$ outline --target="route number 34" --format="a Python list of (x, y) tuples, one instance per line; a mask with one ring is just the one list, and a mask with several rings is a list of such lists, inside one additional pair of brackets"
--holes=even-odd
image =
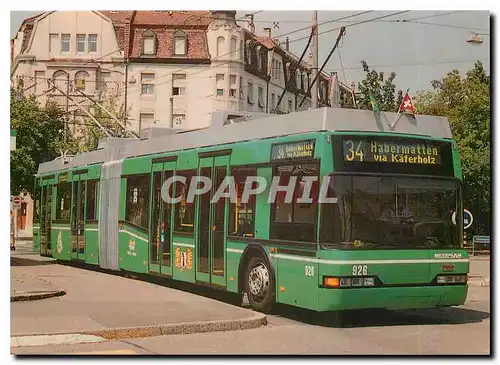
[(353, 265), (352, 270), (352, 275), (355, 276), (367, 275), (368, 274), (368, 270), (367, 265)]

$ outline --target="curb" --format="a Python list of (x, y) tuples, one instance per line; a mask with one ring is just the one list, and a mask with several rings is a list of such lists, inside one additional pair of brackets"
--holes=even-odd
[(45, 299), (50, 298), (62, 296), (66, 294), (65, 290), (60, 290), (52, 292), (47, 292), (36, 294), (19, 295), (11, 296), (11, 302), (24, 301), (28, 301)]
[(44, 336), (49, 335), (55, 336), (66, 335), (88, 335), (109, 340), (115, 339), (119, 340), (123, 339), (142, 338), (157, 336), (168, 335), (188, 334), (209, 332), (230, 331), (252, 329), (267, 325), (267, 318), (264, 314), (258, 313), (252, 317), (244, 319), (230, 320), (223, 320), (200, 322), (193, 322), (162, 325), (117, 328), (109, 329), (85, 331), (74, 333), (76, 332), (38, 333), (27, 334), (12, 336), (17, 337)]
[(123, 339), (140, 338), (167, 335), (189, 334), (198, 333), (243, 330), (252, 329), (267, 325), (267, 317), (263, 314), (255, 314), (253, 317), (244, 319), (230, 320), (222, 320), (202, 322), (193, 322), (152, 326), (129, 327), (99, 330), (82, 332), (82, 334), (91, 335), (102, 337), (108, 340), (115, 339)]

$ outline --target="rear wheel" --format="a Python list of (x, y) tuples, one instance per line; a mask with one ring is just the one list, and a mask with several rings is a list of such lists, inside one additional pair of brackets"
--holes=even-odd
[(245, 290), (250, 304), (252, 308), (260, 312), (269, 313), (275, 305), (275, 280), (270, 268), (269, 262), (261, 256), (257, 257), (252, 257), (249, 261), (245, 271)]

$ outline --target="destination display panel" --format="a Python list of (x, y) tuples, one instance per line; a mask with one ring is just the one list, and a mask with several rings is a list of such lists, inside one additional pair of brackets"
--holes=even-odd
[(334, 166), (336, 171), (412, 174), (450, 176), (454, 176), (451, 141), (440, 141), (417, 138), (411, 138), (394, 136), (346, 135), (332, 135)]
[(361, 139), (355, 138), (347, 138), (343, 139), (343, 151), (344, 161), (349, 162), (355, 161), (362, 162), (397, 163), (418, 164), (441, 165), (441, 151), (440, 146), (435, 143), (424, 141), (411, 142), (391, 141), (379, 141), (371, 139)]

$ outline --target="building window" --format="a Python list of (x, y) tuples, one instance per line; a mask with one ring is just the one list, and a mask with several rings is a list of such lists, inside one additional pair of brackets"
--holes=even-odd
[(98, 75), (99, 79), (99, 84), (98, 82), (99, 88), (102, 92), (106, 92), (108, 89), (108, 82), (111, 78), (111, 72), (107, 71), (104, 71), (100, 70)]
[(147, 174), (130, 176), (127, 179), (126, 207), (125, 220), (130, 223), (136, 226), (147, 230), (148, 228), (149, 195), (150, 183), (150, 175)]
[[(318, 173), (319, 169), (317, 164), (303, 164), (297, 165), (276, 166), (273, 170), (273, 176), (280, 176), (279, 185), (284, 186), (289, 184), (292, 177), (296, 178), (292, 199), (291, 203), (285, 202), (286, 192), (278, 192), (271, 209), (271, 238), (276, 239), (311, 242), (315, 242), (316, 238), (316, 231), (318, 204)], [(306, 187), (305, 182), (301, 178), (306, 176), (316, 177), (316, 181), (312, 182), (312, 186)], [(300, 198), (310, 198), (311, 202), (307, 203), (300, 202)], [(309, 190), (309, 194), (303, 197), (303, 193)]]
[(62, 34), (61, 39), (61, 53), (66, 53), (70, 51), (70, 40), (71, 38), (69, 34)]
[(139, 120), (139, 133), (143, 130), (152, 127), (154, 123), (154, 114), (152, 113), (140, 113)]
[(187, 55), (187, 42), (186, 35), (184, 32), (180, 31), (176, 31), (174, 34), (174, 55), (177, 56), (183, 56)]
[(246, 42), (246, 63), (249, 65), (253, 64), (252, 63), (252, 51), (251, 42), (252, 41), (248, 40)]
[(77, 34), (77, 52), (79, 53), (83, 53), (85, 52), (86, 36), (85, 34)]
[(247, 89), (248, 87), (247, 94), (248, 94), (248, 98), (247, 100), (249, 104), (253, 104), (254, 103), (253, 88), (253, 84), (249, 82), (248, 81)]
[(185, 184), (179, 181), (175, 181), (175, 191), (174, 193), (176, 198), (180, 198), (178, 203), (174, 205), (175, 212), (174, 221), (174, 232), (194, 233), (194, 202), (187, 202), (187, 195), (192, 177), (196, 175), (196, 170), (189, 170), (185, 171), (177, 171), (175, 175), (181, 176), (186, 178)]
[(240, 61), (243, 62), (244, 62), (244, 45), (243, 40), (240, 40), (240, 50), (239, 48), (240, 53), (239, 58), (240, 56)]
[(256, 48), (257, 62), (257, 67), (261, 70), (263, 70), (262, 65), (262, 56), (260, 50), (261, 50), (261, 46), (257, 46)]
[(93, 221), (97, 220), (97, 203), (99, 196), (99, 180), (89, 180), (87, 183), (87, 204), (86, 221)]
[(173, 127), (178, 128), (182, 127), (184, 125), (185, 121), (185, 114), (173, 114)]
[(88, 52), (97, 52), (97, 34), (89, 34), (88, 39)]
[(153, 95), (154, 93), (154, 74), (152, 73), (142, 73), (141, 76), (141, 94), (144, 95)]
[[(257, 176), (257, 170), (254, 168), (235, 168), (231, 171), (234, 178), (236, 190), (236, 203), (230, 203), (228, 235), (232, 236), (249, 237), (254, 237), (255, 217), (255, 195), (250, 195), (246, 202), (242, 202), (242, 195), (245, 185), (247, 176)], [(251, 186), (255, 189), (258, 186)]]
[(271, 104), (273, 112), (275, 111), (276, 105), (276, 96), (274, 92), (273, 92), (271, 96)]
[(71, 195), (71, 184), (66, 182), (57, 185), (56, 214), (56, 220), (68, 220), (69, 222), (70, 217)]
[(221, 36), (217, 38), (216, 51), (217, 58), (222, 56), (224, 52), (224, 48), (225, 38)]
[(302, 86), (301, 85), (301, 74), (300, 70), (297, 69), (296, 72), (296, 85), (297, 89), (299, 89), (300, 90)]
[(86, 80), (89, 76), (88, 72), (84, 71), (80, 71), (75, 74), (75, 85), (78, 90), (80, 90), (84, 91), (86, 88)]
[(234, 59), (238, 59), (237, 46), (237, 40), (235, 37), (231, 37), (230, 44), (230, 48), (231, 58)]
[(237, 96), (237, 86), (236, 84), (237, 80), (237, 76), (235, 75), (230, 75), (230, 83), (229, 96), (232, 98), (236, 98)]
[(216, 74), (216, 82), (217, 96), (223, 96), (224, 94), (224, 74)]
[(240, 77), (239, 80), (239, 96), (240, 100), (243, 100), (244, 98), (244, 94), (243, 81), (243, 77)]
[(69, 76), (65, 71), (59, 70), (55, 72), (54, 73), (52, 77), (54, 83), (56, 87), (62, 89), (62, 90), (66, 90), (67, 84), (69, 81)]
[(292, 99), (288, 99), (288, 111), (291, 112), (293, 111), (293, 103)]
[(260, 85), (258, 88), (258, 105), (260, 109), (263, 109), (265, 107), (264, 98), (264, 94), (263, 89)]
[(186, 91), (186, 74), (173, 74), (172, 77), (172, 87), (173, 85), (172, 91), (172, 95), (175, 96), (181, 96), (185, 95)]
[(156, 54), (156, 38), (155, 33), (150, 30), (147, 30), (147, 31), (143, 33), (143, 41), (142, 54), (145, 55), (152, 55)]
[(49, 52), (53, 52), (55, 53), (57, 52), (57, 48), (59, 36), (58, 34), (49, 34)]

